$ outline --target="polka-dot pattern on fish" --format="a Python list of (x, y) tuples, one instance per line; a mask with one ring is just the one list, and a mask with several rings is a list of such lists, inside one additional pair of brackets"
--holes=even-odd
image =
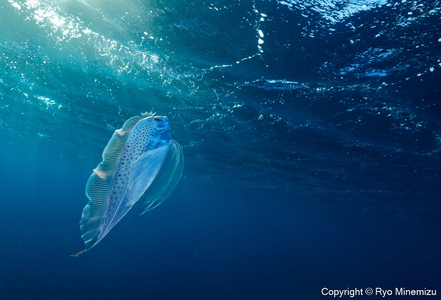
[(116, 171), (112, 189), (111, 191), (107, 213), (103, 227), (107, 228), (115, 215), (120, 205), (124, 205), (126, 203), (120, 203), (126, 190), (130, 176), (131, 166), (138, 158), (146, 152), (152, 150), (169, 143), (171, 138), (171, 134), (167, 117), (151, 116), (140, 120), (131, 131), (121, 156), (119, 164)]

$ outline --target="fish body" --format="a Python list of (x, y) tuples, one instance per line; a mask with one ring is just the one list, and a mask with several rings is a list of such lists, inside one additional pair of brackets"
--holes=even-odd
[(149, 115), (149, 116), (135, 116), (126, 121), (121, 129), (115, 131), (103, 153), (103, 160), (94, 170), (86, 185), (86, 194), (90, 200), (83, 211), (80, 223), (82, 238), (86, 246), (85, 250), (78, 252), (71, 256), (77, 256), (90, 249), (100, 242), (119, 221), (123, 218), (133, 205), (139, 202), (145, 206), (143, 213), (156, 207), (164, 201), (174, 188), (180, 179), (183, 168), (183, 156), (181, 147), (177, 142), (171, 139), (171, 131), (167, 117)]

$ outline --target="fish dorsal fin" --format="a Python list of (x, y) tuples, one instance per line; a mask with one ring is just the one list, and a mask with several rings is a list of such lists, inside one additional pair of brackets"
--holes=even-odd
[(107, 172), (111, 171), (115, 172), (118, 165), (123, 150), (127, 140), (130, 133), (134, 127), (140, 120), (144, 118), (143, 116), (134, 116), (126, 121), (123, 125), (121, 129), (115, 130), (112, 136), (103, 152), (102, 157), (102, 161), (95, 170), (103, 171)]
[(167, 155), (159, 171), (151, 184), (139, 201), (139, 202), (144, 208), (142, 214), (157, 207), (159, 205), (169, 196), (179, 181), (183, 171), (184, 161), (182, 149), (180, 145), (175, 140), (171, 140)]
[(102, 229), (102, 225), (108, 206), (108, 201), (114, 178), (115, 173), (121, 157), (124, 148), (131, 131), (138, 122), (145, 117), (141, 116), (134, 116), (126, 121), (123, 125), (121, 129), (115, 130), (112, 136), (102, 154), (102, 162), (95, 168), (86, 185), (86, 194), (89, 199), (88, 203), (84, 208), (80, 222), (80, 227), (82, 234), (82, 238), (85, 243), (87, 251), (99, 242), (99, 237)]

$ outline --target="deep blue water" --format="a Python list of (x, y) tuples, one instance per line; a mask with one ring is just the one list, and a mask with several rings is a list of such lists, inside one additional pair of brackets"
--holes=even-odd
[[(441, 295), (440, 219), (441, 209), (441, 1), (341, 0), (232, 1), (60, 0), (0, 0), (0, 124), (4, 134), (0, 159), (0, 239), (0, 299), (327, 299), (321, 289), (383, 288), (434, 289)], [(68, 255), (83, 249), (78, 223), (86, 201), (85, 184), (110, 137), (130, 116), (152, 111), (169, 117), (174, 138), (182, 145), (185, 158), (184, 176), (167, 201), (141, 217), (135, 207), (97, 247), (75, 259)]]

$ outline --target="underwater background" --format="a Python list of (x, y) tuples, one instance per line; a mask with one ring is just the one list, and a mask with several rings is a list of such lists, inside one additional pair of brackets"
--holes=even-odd
[[(0, 126), (4, 134), (0, 154), (0, 299), (327, 299), (321, 289), (432, 289), (441, 294), (441, 25), (441, 2), (429, 0), (253, 0), (195, 1), (159, 0), (0, 0)], [(119, 129), (126, 120), (145, 111), (169, 117), (173, 138), (181, 144), (186, 159), (182, 179), (165, 203), (140, 217), (135, 207), (97, 247), (75, 259), (69, 255), (83, 249), (79, 228), (80, 215), (87, 200), (84, 187), (114, 130)]]

